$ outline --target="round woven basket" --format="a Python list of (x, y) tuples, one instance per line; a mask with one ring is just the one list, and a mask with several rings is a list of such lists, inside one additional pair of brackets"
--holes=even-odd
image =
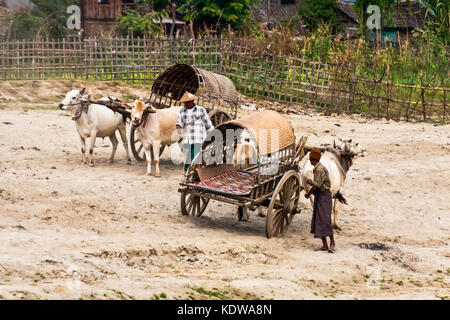
[(176, 64), (163, 71), (155, 81), (152, 87), (150, 101), (156, 102), (158, 108), (169, 107), (176, 105), (186, 91), (199, 96), (199, 103), (206, 102), (211, 105), (221, 105), (225, 106), (232, 105), (236, 105), (238, 101), (238, 97), (236, 89), (232, 81), (225, 76), (185, 64)]
[[(229, 121), (218, 126), (217, 129), (222, 131), (222, 133), (226, 138), (226, 130), (229, 129), (240, 129), (239, 128), (248, 130), (256, 141), (259, 154), (264, 155), (270, 154), (287, 148), (295, 144), (295, 136), (294, 131), (288, 120), (276, 111), (267, 110), (260, 112), (255, 112), (248, 116), (238, 120)], [(206, 146), (207, 143), (203, 145)]]

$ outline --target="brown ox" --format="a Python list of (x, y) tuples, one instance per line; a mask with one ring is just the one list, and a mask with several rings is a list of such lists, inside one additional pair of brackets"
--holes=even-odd
[(151, 157), (150, 148), (152, 148), (155, 162), (155, 176), (160, 178), (159, 159), (160, 147), (163, 145), (169, 146), (181, 140), (181, 138), (176, 130), (176, 123), (179, 113), (179, 108), (157, 109), (137, 99), (132, 105), (127, 105), (131, 110), (131, 117), (132, 123), (137, 129), (137, 137), (141, 142), (145, 151), (147, 166), (147, 175), (151, 175)]

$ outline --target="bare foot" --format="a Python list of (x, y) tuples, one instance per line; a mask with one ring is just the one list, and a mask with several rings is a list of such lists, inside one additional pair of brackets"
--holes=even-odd
[(328, 251), (329, 250), (328, 247), (322, 247), (320, 248), (314, 250), (316, 251)]
[(335, 244), (333, 243), (334, 244), (330, 244), (330, 249), (327, 251), (330, 253), (335, 253)]

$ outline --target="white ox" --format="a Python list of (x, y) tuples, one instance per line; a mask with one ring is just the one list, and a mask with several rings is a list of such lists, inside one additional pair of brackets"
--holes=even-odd
[[(331, 192), (334, 199), (333, 208), (333, 228), (342, 229), (338, 222), (338, 201), (342, 203), (347, 203), (341, 192), (344, 185), (347, 173), (352, 165), (355, 158), (359, 156), (366, 156), (366, 150), (357, 143), (353, 145), (352, 139), (346, 140), (339, 140), (334, 142), (333, 148), (328, 147), (325, 152), (323, 152), (320, 161), (328, 171), (330, 179), (331, 188)], [(307, 191), (312, 187), (306, 184), (307, 179), (313, 180), (313, 166), (309, 160), (309, 153), (299, 162), (299, 167), (303, 189)], [(313, 195), (310, 199), (312, 207), (313, 205)]]
[(88, 101), (83, 96), (85, 92), (85, 87), (81, 90), (73, 90), (68, 92), (64, 100), (58, 105), (61, 110), (75, 111), (74, 118), (77, 131), (80, 137), (82, 158), (82, 164), (86, 164), (86, 144), (85, 140), (90, 137), (91, 141), (89, 152), (89, 165), (93, 167), (93, 151), (95, 146), (96, 138), (99, 137), (103, 138), (107, 137), (111, 140), (112, 146), (112, 152), (109, 160), (112, 164), (118, 144), (118, 141), (115, 135), (116, 130), (120, 132), (121, 139), (125, 148), (128, 162), (131, 162), (126, 134), (126, 124), (122, 115), (114, 112), (105, 106), (101, 105), (84, 103), (83, 101)]
[(131, 110), (131, 117), (132, 123), (137, 129), (137, 137), (142, 144), (145, 151), (147, 166), (147, 175), (151, 175), (151, 155), (150, 148), (152, 148), (155, 162), (155, 176), (160, 177), (159, 161), (160, 149), (161, 145), (165, 145), (169, 146), (181, 140), (181, 136), (177, 133), (176, 126), (177, 119), (181, 108), (157, 109), (150, 105), (138, 100), (136, 100), (132, 105), (128, 105)]

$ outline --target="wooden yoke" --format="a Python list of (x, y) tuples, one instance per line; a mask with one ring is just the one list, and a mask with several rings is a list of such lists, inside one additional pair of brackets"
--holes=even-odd
[(296, 153), (294, 159), (295, 159), (294, 162), (297, 166), (300, 161), (301, 161), (308, 151), (307, 150), (305, 145), (308, 138), (306, 136), (302, 136), (296, 146)]
[(131, 114), (130, 107), (128, 104), (124, 103), (117, 98), (109, 97), (107, 97), (108, 100), (104, 99), (96, 100), (95, 101), (88, 99), (89, 103), (92, 104), (96, 104), (105, 106), (110, 109), (114, 112), (116, 112), (122, 115), (124, 122), (126, 122), (126, 120), (131, 118)]

